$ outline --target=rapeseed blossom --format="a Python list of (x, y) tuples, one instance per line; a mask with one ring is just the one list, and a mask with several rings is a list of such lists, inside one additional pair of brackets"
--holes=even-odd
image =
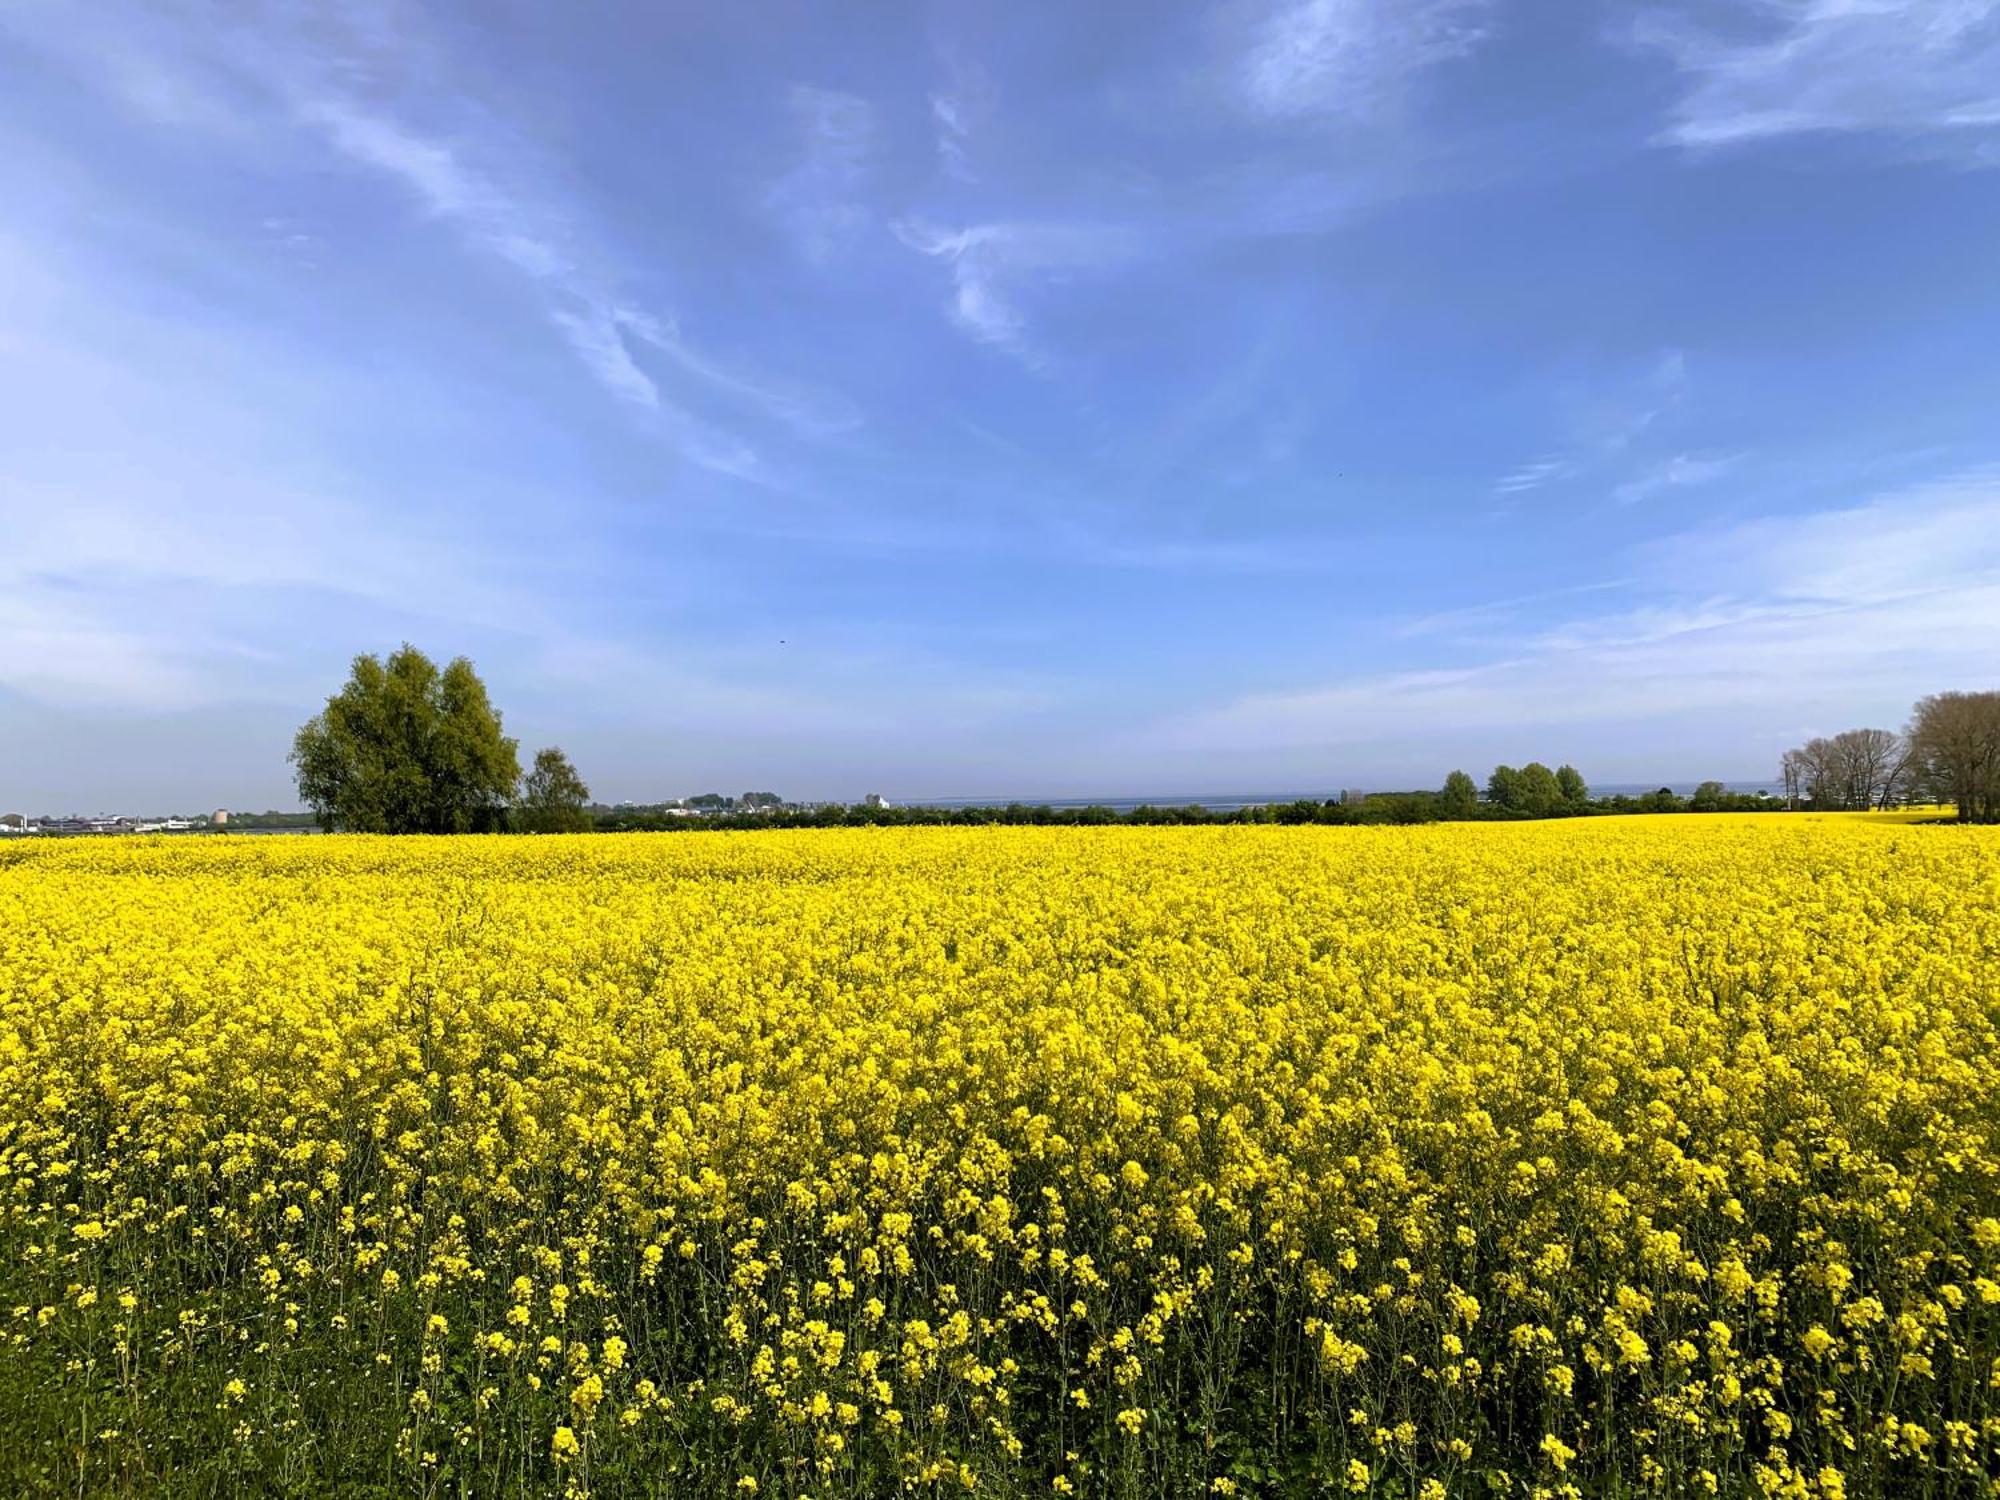
[(1993, 1494), (2000, 1430), (2000, 833), (1836, 818), (1716, 817), (1420, 828), (927, 829), (572, 838), (17, 842), (0, 860), (0, 1491), (106, 1494), (307, 1492), (331, 1473), (361, 1489), (490, 1495), (827, 1494)]

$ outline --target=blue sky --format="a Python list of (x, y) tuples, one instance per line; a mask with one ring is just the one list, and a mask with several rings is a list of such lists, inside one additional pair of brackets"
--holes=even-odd
[(1153, 793), (1435, 783), (1453, 765), (1571, 759), (1596, 781), (1769, 776), (1786, 744), (1858, 723), (1899, 725), (1913, 697), (2000, 676), (2000, 0), (1745, 0), (1646, 7), (1483, 0), (1252, 0), (1239, 4), (809, 6), (9, 3), (0, 17), (0, 802), (25, 809), (291, 804), (286, 745), (359, 652), (412, 642), (476, 660), (526, 748), (559, 741), (607, 799), (768, 787), (799, 796)]

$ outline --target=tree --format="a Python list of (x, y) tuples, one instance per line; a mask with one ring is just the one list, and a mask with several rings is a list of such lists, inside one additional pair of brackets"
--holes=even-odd
[(1589, 801), (1589, 789), (1582, 775), (1572, 765), (1564, 764), (1555, 773), (1562, 801), (1572, 808), (1580, 807)]
[(1934, 797), (1955, 803), (1959, 822), (2000, 823), (2000, 691), (1949, 692), (1927, 696), (1915, 705), (1907, 733), (1911, 750), (1911, 767), (1919, 783)]
[(1876, 727), (1846, 731), (1834, 738), (1842, 761), (1846, 790), (1853, 807), (1863, 810), (1885, 801), (1888, 781), (1902, 751), (1901, 738), (1893, 732)]
[(1564, 801), (1562, 788), (1555, 772), (1541, 762), (1531, 762), (1520, 770), (1518, 783), (1519, 807), (1533, 816), (1546, 817), (1557, 811)]
[(1515, 768), (1502, 764), (1495, 767), (1489, 777), (1486, 792), (1487, 800), (1494, 805), (1511, 810), (1519, 808), (1522, 802), (1521, 785), (1521, 772)]
[(1847, 810), (1851, 807), (1849, 771), (1844, 764), (1841, 750), (1831, 738), (1815, 737), (1802, 748), (1806, 768), (1808, 799), (1816, 809)]
[(514, 809), (516, 827), (529, 833), (568, 833), (589, 831), (593, 823), (587, 808), (590, 791), (562, 750), (556, 746), (540, 750), (522, 784), (522, 791)]
[(1806, 796), (1810, 770), (1808, 759), (1802, 749), (1796, 748), (1785, 751), (1781, 760), (1780, 777), (1788, 809), (1797, 809), (1802, 799)]
[(1478, 797), (1477, 785), (1464, 770), (1454, 770), (1446, 777), (1439, 801), (1440, 813), (1447, 818), (1468, 818), (1476, 812)]
[(1796, 806), (1802, 795), (1815, 809), (1856, 810), (1887, 806), (1901, 793), (1911, 761), (1910, 750), (1903, 738), (1890, 731), (1870, 728), (1845, 731), (1830, 738), (1818, 737), (1785, 754), (1780, 769), (1788, 803)]
[(300, 798), (312, 808), (323, 829), (386, 833), (458, 833), (493, 830), (503, 823), (507, 803), (520, 777), (516, 741), (503, 735), (501, 720), (471, 662), (459, 656), (442, 671), (423, 653), (407, 643), (383, 660), (369, 654), (355, 657), (348, 682), (297, 733), (291, 754)]
[(1689, 802), (1690, 810), (1696, 812), (1713, 812), (1720, 808), (1726, 794), (1723, 784), (1715, 780), (1705, 780), (1697, 786)]
[(1817, 736), (1788, 754), (1792, 763), (1787, 775), (1795, 780), (1804, 802), (1816, 810), (1843, 810), (1849, 807), (1849, 777), (1843, 764), (1841, 752), (1833, 739)]
[(1897, 736), (1895, 749), (1882, 774), (1878, 790), (1877, 808), (1885, 810), (1905, 799), (1910, 790), (1910, 785), (1915, 773), (1915, 749), (1907, 735)]

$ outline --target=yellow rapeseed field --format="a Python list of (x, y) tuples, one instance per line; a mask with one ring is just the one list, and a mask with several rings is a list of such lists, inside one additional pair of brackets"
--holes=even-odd
[(2000, 831), (1765, 815), (1394, 828), (928, 829), (570, 838), (26, 841), (0, 850), (0, 1492), (84, 1495), (1172, 1495), (1995, 1494), (2000, 1437)]

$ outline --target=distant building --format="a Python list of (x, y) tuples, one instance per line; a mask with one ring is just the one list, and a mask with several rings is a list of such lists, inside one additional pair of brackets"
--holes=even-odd
[(1339, 801), (1342, 806), (1358, 806), (1366, 801), (1368, 795), (1365, 791), (1354, 789), (1343, 789), (1340, 794)]
[(219, 809), (212, 813), (210, 820), (211, 826), (219, 828), (227, 826), (229, 815), (227, 809)]
[(870, 809), (885, 809), (893, 806), (881, 793), (871, 792), (866, 794), (863, 800), (863, 806)]

